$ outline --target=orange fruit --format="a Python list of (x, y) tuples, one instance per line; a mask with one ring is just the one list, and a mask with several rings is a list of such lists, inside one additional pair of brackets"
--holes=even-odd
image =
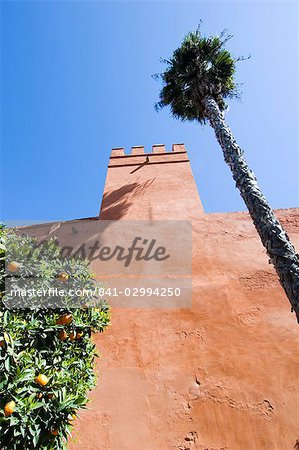
[(58, 434), (58, 430), (52, 430), (51, 433), (53, 436), (57, 436)]
[(65, 314), (61, 316), (56, 320), (56, 324), (64, 325), (68, 325), (72, 322), (73, 318), (71, 314)]
[(5, 346), (5, 340), (4, 339), (0, 339), (0, 348)]
[(51, 393), (49, 394), (48, 395), (48, 399), (51, 399), (55, 396), (53, 395), (55, 394)]
[(39, 399), (41, 399), (43, 396), (43, 394), (41, 393), (37, 393), (36, 397)]
[(76, 332), (74, 330), (70, 333), (69, 337), (71, 341), (76, 339)]
[(83, 333), (84, 332), (80, 331), (76, 333), (76, 339), (78, 340), (82, 338), (83, 337)]
[(65, 341), (66, 340), (68, 336), (65, 330), (61, 330), (59, 333), (58, 338), (63, 341)]
[(11, 401), (7, 403), (4, 408), (4, 412), (6, 417), (9, 416), (14, 413), (15, 407), (16, 405), (14, 401)]
[(69, 276), (67, 273), (60, 273), (57, 278), (59, 281), (66, 282), (68, 280)]
[(41, 386), (43, 387), (47, 385), (49, 381), (48, 377), (46, 375), (40, 374), (35, 378), (35, 382)]
[(13, 273), (17, 272), (19, 270), (20, 266), (18, 262), (14, 261), (10, 262), (7, 266), (8, 270)]

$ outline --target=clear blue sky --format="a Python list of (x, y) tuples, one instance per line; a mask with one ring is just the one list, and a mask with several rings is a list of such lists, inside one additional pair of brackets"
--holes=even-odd
[(262, 189), (275, 209), (298, 206), (299, 154), (298, 119), (298, 3), (285, 1), (241, 1), (154, 2), (20, 1), (1, 1), (2, 110), (1, 217), (5, 220), (55, 220), (94, 216), (98, 214), (111, 147), (123, 146), (128, 150), (133, 145), (144, 144), (148, 151), (153, 143), (165, 143), (170, 151), (172, 143), (185, 142), (202, 201), (207, 212), (219, 212), (245, 210), (212, 131), (208, 125), (203, 128), (195, 124), (184, 124), (171, 118), (167, 109), (158, 114), (153, 110), (161, 85), (150, 77), (163, 69), (158, 57), (169, 57), (188, 31), (196, 28), (201, 18), (205, 34), (218, 33), (226, 27), (234, 36), (227, 47), (237, 56), (252, 54), (251, 60), (239, 63), (236, 81), (244, 84), (242, 102), (232, 101), (226, 117), (239, 143), (245, 150), (249, 164), (256, 174)]

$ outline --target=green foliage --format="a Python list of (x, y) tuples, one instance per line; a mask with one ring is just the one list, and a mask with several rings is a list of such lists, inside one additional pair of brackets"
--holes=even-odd
[[(87, 393), (95, 385), (95, 376), (93, 368), (96, 351), (90, 337), (92, 331), (103, 331), (109, 323), (109, 308), (104, 301), (91, 308), (76, 307), (71, 309), (70, 298), (61, 308), (51, 309), (37, 309), (34, 302), (35, 309), (7, 309), (6, 302), (8, 295), (4, 290), (5, 269), (4, 265), (6, 248), (6, 262), (15, 261), (19, 263), (18, 276), (25, 281), (35, 274), (38, 280), (39, 287), (48, 287), (57, 273), (66, 272), (78, 285), (90, 288), (95, 283), (87, 262), (75, 258), (64, 259), (59, 256), (60, 249), (52, 239), (37, 247), (33, 237), (21, 236), (7, 232), (1, 227), (0, 232), (1, 294), (0, 311), (0, 448), (6, 450), (29, 450), (33, 449), (46, 450), (57, 450), (66, 448), (67, 437), (71, 430), (73, 418), (88, 402)], [(71, 315), (72, 320), (69, 324), (60, 325), (56, 320), (65, 314)], [(5, 414), (5, 404), (15, 401), (15, 410), (11, 415)], [(48, 381), (43, 387), (35, 380), (40, 374), (45, 375)], [(63, 341), (60, 333), (66, 333), (67, 338)]]
[(226, 108), (225, 99), (230, 97), (237, 96), (236, 84), (234, 80), (235, 68), (235, 62), (243, 58), (234, 59), (230, 53), (224, 48), (225, 44), (232, 36), (230, 35), (226, 36), (224, 31), (220, 36), (213, 36), (208, 38), (201, 35), (200, 29), (186, 35), (180, 47), (175, 50), (172, 56), (169, 60), (162, 60), (167, 66), (166, 70), (161, 74), (156, 76), (161, 78), (163, 83), (163, 87), (160, 92), (160, 101), (156, 104), (156, 108), (159, 109), (165, 106), (170, 106), (173, 116), (182, 120), (194, 120), (204, 123), (206, 119), (204, 102), (206, 98), (211, 97), (215, 100), (222, 111)]

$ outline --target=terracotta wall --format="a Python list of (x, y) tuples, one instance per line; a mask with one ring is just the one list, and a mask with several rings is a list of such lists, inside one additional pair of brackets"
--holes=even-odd
[[(124, 156), (122, 149), (114, 150), (110, 160), (100, 218), (105, 219), (191, 219), (193, 230), (193, 288), (192, 307), (184, 309), (113, 309), (112, 314), (112, 326), (103, 334), (94, 335), (94, 340), (102, 356), (97, 365), (99, 376), (97, 387), (91, 394), (91, 404), (76, 422), (74, 434), (70, 442), (70, 450), (284, 450), (297, 449), (299, 400), (298, 383), (298, 327), (285, 295), (279, 284), (250, 219), (247, 213), (204, 214), (185, 150), (180, 146), (165, 154), (164, 147), (155, 147), (153, 154), (149, 155), (150, 162), (140, 167), (146, 159), (142, 148), (134, 148), (132, 156)], [(298, 250), (299, 210), (276, 211)]]
[(144, 147), (133, 147), (129, 154), (125, 154), (123, 148), (113, 149), (110, 158), (100, 214), (100, 218), (104, 220), (110, 219), (115, 220), (121, 219), (144, 220), (179, 219), (193, 218), (203, 213), (203, 209), (191, 169), (187, 153), (183, 144), (174, 144), (171, 151), (167, 153), (164, 145), (155, 145), (150, 153), (144, 153)]
[[(113, 152), (110, 161), (101, 212), (101, 219), (169, 219), (193, 219), (193, 300), (191, 309), (179, 310), (139, 310), (117, 309), (112, 312), (112, 326), (107, 332), (94, 338), (102, 357), (98, 363), (99, 381), (91, 396), (90, 409), (82, 414), (82, 419), (78, 421), (75, 435), (76, 443), (71, 445), (71, 449), (148, 450), (225, 450), (290, 450), (296, 447), (296, 441), (299, 436), (298, 427), (299, 396), (298, 387), (298, 331), (295, 317), (279, 284), (247, 213), (204, 214), (190, 167), (189, 162), (169, 162), (189, 159), (183, 147), (174, 147), (176, 155), (159, 154), (150, 156), (153, 165), (145, 165), (132, 174), (133, 170), (145, 160), (142, 148), (134, 149), (135, 156), (123, 156), (122, 148)], [(298, 249), (299, 211), (294, 209), (277, 212)]]
[[(263, 250), (249, 217), (244, 213), (229, 214), (210, 214), (193, 221), (194, 242), (193, 265), (193, 301), (191, 310), (135, 310), (121, 309), (113, 310), (111, 328), (102, 335), (96, 335), (94, 339), (102, 356), (98, 363), (99, 379), (96, 389), (92, 392), (90, 409), (82, 414), (76, 426), (75, 442), (70, 446), (71, 450), (83, 449), (120, 450), (188, 450), (289, 450), (297, 448), (299, 399), (298, 384), (298, 326), (294, 315)], [(299, 244), (298, 236), (299, 214), (297, 209), (276, 212), (298, 248)]]

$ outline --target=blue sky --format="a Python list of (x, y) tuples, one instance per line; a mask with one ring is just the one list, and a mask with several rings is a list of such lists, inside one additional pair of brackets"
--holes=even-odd
[(157, 114), (153, 108), (161, 85), (150, 77), (164, 68), (158, 58), (170, 56), (187, 32), (196, 28), (201, 19), (205, 34), (218, 33), (226, 27), (234, 36), (227, 46), (236, 56), (252, 54), (251, 59), (238, 64), (237, 81), (242, 83), (242, 102), (231, 101), (227, 119), (239, 143), (245, 150), (248, 162), (258, 178), (261, 187), (274, 209), (298, 206), (299, 190), (298, 79), (298, 4), (294, 1), (240, 1), (235, 2), (141, 1), (102, 2), (72, 1), (2, 1), (1, 6), (1, 69), (2, 75), (1, 98), (1, 176), (1, 218), (5, 220), (58, 220), (94, 216), (98, 214), (111, 147), (124, 146), (128, 151), (131, 146), (142, 144), (149, 150), (154, 143), (165, 143), (170, 151), (172, 143), (185, 142), (191, 161), (193, 171), (206, 212), (240, 211), (245, 209), (212, 131), (209, 127), (175, 121), (166, 109)]

